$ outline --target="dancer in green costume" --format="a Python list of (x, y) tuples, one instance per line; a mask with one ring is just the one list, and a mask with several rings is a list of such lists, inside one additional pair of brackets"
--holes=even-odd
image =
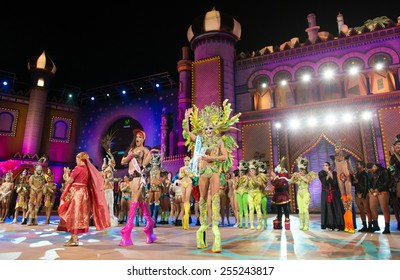
[[(212, 248), (212, 252), (219, 253), (222, 249), (220, 232), (218, 228), (220, 217), (220, 199), (218, 194), (220, 185), (220, 173), (228, 171), (233, 162), (231, 152), (237, 145), (233, 137), (224, 133), (234, 128), (233, 126), (239, 119), (240, 113), (230, 118), (231, 109), (228, 100), (224, 100), (221, 108), (213, 104), (207, 105), (200, 111), (194, 104), (192, 108), (186, 110), (185, 114), (185, 118), (182, 123), (183, 131), (183, 136), (190, 151), (194, 148), (194, 152), (192, 165), (193, 171), (199, 174), (200, 202), (199, 200), (200, 214), (200, 227), (196, 234), (197, 240), (197, 248), (207, 248), (207, 232), (208, 228), (207, 217), (207, 197), (209, 188), (211, 188), (212, 210), (211, 223), (214, 236), (214, 242)], [(195, 153), (199, 150), (198, 154)]]

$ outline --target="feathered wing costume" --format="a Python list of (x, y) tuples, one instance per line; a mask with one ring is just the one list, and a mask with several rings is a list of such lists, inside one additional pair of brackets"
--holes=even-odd
[[(233, 165), (233, 160), (232, 151), (239, 146), (231, 135), (225, 135), (225, 132), (236, 129), (233, 125), (239, 120), (240, 113), (230, 117), (232, 111), (230, 103), (225, 99), (220, 108), (214, 104), (207, 105), (200, 111), (194, 104), (189, 119), (184, 119), (182, 123), (183, 129), (183, 136), (185, 140), (185, 144), (189, 151), (194, 151), (192, 159), (192, 166), (193, 170), (197, 175), (198, 169), (197, 164), (198, 160), (201, 156), (201, 151), (210, 147), (217, 146), (219, 141), (222, 141), (227, 151), (227, 159), (224, 161), (217, 161), (213, 163), (213, 166), (204, 171), (204, 176), (211, 177), (213, 173), (227, 172)], [(220, 216), (220, 201), (219, 194), (217, 193), (212, 196), (212, 229), (214, 236), (213, 252), (221, 252), (221, 239), (218, 227)], [(197, 248), (205, 248), (208, 246), (206, 236), (208, 227), (207, 218), (207, 202), (201, 197), (199, 202), (200, 214), (200, 222), (201, 226), (197, 232)], [(203, 134), (205, 127), (211, 123), (215, 134), (211, 137), (205, 137)], [(195, 142), (191, 136), (191, 133), (197, 137)], [(188, 121), (190, 121), (191, 131), (188, 131), (189, 126)]]

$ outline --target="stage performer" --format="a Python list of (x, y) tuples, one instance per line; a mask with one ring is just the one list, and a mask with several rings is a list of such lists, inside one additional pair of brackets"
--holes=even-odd
[(318, 174), (321, 185), (322, 190), (321, 195), (321, 229), (324, 229), (328, 228), (332, 230), (338, 231), (344, 229), (344, 219), (343, 221), (344, 210), (338, 185), (337, 176), (336, 171), (331, 170), (331, 166), (329, 162), (324, 162), (322, 171), (321, 169)]
[(119, 188), (121, 192), (121, 200), (120, 205), (121, 205), (119, 217), (119, 224), (123, 224), (127, 220), (128, 216), (131, 197), (132, 192), (130, 186), (130, 182), (129, 175), (125, 175), (123, 179), (123, 181), (119, 182)]
[(344, 232), (354, 233), (355, 231), (353, 220), (353, 208), (352, 201), (353, 203), (352, 190), (352, 184), (351, 180), (350, 171), (354, 174), (350, 161), (350, 155), (344, 155), (343, 144), (339, 142), (335, 146), (335, 155), (331, 156), (333, 162), (332, 169), (333, 171), (336, 167), (337, 177), (338, 183), (345, 212), (344, 217)]
[(192, 189), (192, 181), (195, 175), (195, 173), (190, 170), (189, 166), (191, 158), (187, 155), (184, 159), (184, 166), (179, 169), (179, 173), (178, 177), (181, 183), (182, 189), (182, 195), (184, 211), (184, 215), (183, 219), (182, 224), (183, 229), (189, 229), (190, 204), (190, 201)]
[[(371, 181), (365, 169), (366, 165), (364, 161), (360, 160), (356, 162), (356, 172), (354, 176), (354, 180), (353, 182), (355, 189), (355, 201), (358, 208), (363, 227), (357, 231), (362, 232), (368, 232), (372, 230), (372, 219), (369, 201), (369, 192)], [(368, 218), (368, 227), (367, 222), (366, 218)]]
[(160, 197), (160, 201), (161, 217), (160, 224), (168, 224), (168, 220), (170, 215), (171, 210), (170, 201), (169, 189), (171, 185), (170, 174), (170, 173), (165, 170), (161, 172), (162, 192)]
[(28, 205), (27, 202), (28, 202), (29, 186), (27, 174), (27, 169), (24, 169), (21, 174), (19, 179), (19, 183), (16, 190), (18, 196), (17, 197), (15, 209), (14, 218), (12, 223), (17, 223), (19, 211), (22, 211), (22, 223), (20, 224), (26, 224), (25, 219), (25, 217)]
[(289, 205), (291, 201), (289, 191), (290, 178), (288, 173), (285, 167), (285, 157), (282, 157), (275, 168), (275, 170), (270, 172), (271, 179), (271, 183), (273, 187), (273, 192), (272, 203), (276, 205), (277, 211), (277, 217), (273, 221), (273, 229), (282, 229), (282, 210), (285, 216), (285, 229), (290, 231), (290, 222)]
[(244, 228), (247, 229), (248, 227), (248, 219), (249, 215), (248, 204), (248, 176), (249, 164), (248, 162), (244, 160), (240, 160), (239, 163), (238, 169), (238, 174), (236, 182), (236, 194), (238, 205), (239, 228), (243, 228), (243, 217), (245, 217), (245, 224)]
[(212, 205), (212, 231), (214, 235), (214, 242), (211, 250), (216, 253), (221, 252), (221, 238), (218, 226), (220, 218), (220, 199), (218, 194), (220, 185), (220, 174), (228, 171), (233, 162), (231, 152), (237, 145), (233, 137), (224, 133), (232, 129), (236, 129), (232, 126), (239, 120), (240, 113), (230, 118), (231, 109), (227, 99), (223, 101), (222, 107), (219, 107), (214, 104), (207, 105), (200, 111), (194, 104), (192, 108), (186, 110), (185, 114), (185, 118), (182, 123), (183, 129), (183, 136), (186, 141), (184, 145), (188, 145), (189, 150), (194, 149), (192, 171), (199, 175), (200, 200), (199, 204), (200, 208), (200, 221), (201, 225), (196, 235), (197, 243), (197, 248), (207, 248), (207, 231), (208, 227), (207, 218), (207, 197), (209, 189), (211, 189)]
[(298, 168), (298, 172), (293, 173), (291, 177), (291, 183), (298, 184), (297, 199), (299, 211), (300, 229), (305, 231), (309, 230), (309, 207), (311, 196), (310, 197), (309, 186), (313, 179), (317, 178), (317, 174), (312, 171), (308, 171), (308, 166), (309, 162), (307, 158), (299, 157), (295, 160)]
[(257, 230), (262, 229), (262, 219), (261, 202), (263, 194), (261, 190), (265, 187), (267, 180), (267, 175), (263, 173), (259, 173), (259, 161), (254, 159), (249, 161), (248, 189), (249, 216), (250, 225), (250, 229), (255, 229), (254, 224), (254, 213), (256, 210), (257, 218)]
[(76, 166), (72, 171), (66, 182), (66, 187), (60, 198), (60, 204), (58, 210), (60, 221), (57, 230), (69, 232), (71, 236), (69, 240), (63, 246), (79, 246), (78, 234), (83, 233), (87, 233), (89, 229), (90, 216), (92, 215), (96, 230), (101, 230), (110, 227), (110, 218), (103, 188), (103, 179), (102, 175), (90, 161), (89, 156), (86, 152), (79, 152), (76, 157)]
[(372, 172), (372, 176), (370, 192), (370, 199), (369, 199), (373, 225), (371, 232), (380, 231), (380, 228), (378, 224), (378, 211), (379, 205), (383, 214), (385, 222), (385, 228), (382, 234), (390, 234), (390, 221), (389, 198), (389, 185), (390, 181), (389, 177), (389, 173), (387, 169), (383, 167), (378, 163), (374, 163), (371, 168)]
[(153, 218), (154, 222), (154, 227), (156, 227), (160, 202), (160, 199), (162, 191), (162, 184), (161, 173), (165, 170), (161, 166), (161, 154), (158, 149), (152, 149), (150, 161), (150, 168), (148, 172), (149, 176), (148, 178), (149, 186), (148, 192), (149, 200), (150, 213)]
[(37, 218), (37, 214), (41, 205), (41, 202), (43, 194), (43, 188), (46, 181), (44, 176), (43, 169), (41, 164), (47, 160), (46, 158), (42, 157), (34, 167), (34, 174), (30, 176), (29, 180), (30, 192), (29, 200), (28, 205), (29, 219), (28, 226), (37, 225), (38, 223)]
[(54, 174), (49, 167), (48, 169), (47, 167), (47, 173), (45, 174), (45, 178), (46, 182), (44, 185), (43, 189), (44, 201), (44, 206), (46, 210), (46, 218), (45, 223), (48, 224), (50, 223), (50, 218), (52, 209), (54, 204), (55, 198), (56, 185), (54, 182)]
[(14, 189), (13, 176), (13, 175), (12, 171), (8, 171), (5, 176), (5, 178), (0, 188), (0, 207), (1, 211), (0, 216), (0, 223), (4, 223), (4, 222), (7, 217), (9, 211), (11, 200), (11, 196)]
[[(396, 195), (393, 199), (397, 199), (397, 203), (393, 204), (397, 206), (400, 204), (400, 134), (398, 134), (395, 139), (395, 141), (392, 146), (390, 152), (390, 164), (394, 169), (392, 178)], [(398, 221), (397, 229), (400, 230), (400, 224)]]
[(133, 139), (130, 145), (125, 152), (124, 156), (121, 160), (121, 164), (124, 165), (128, 164), (128, 171), (132, 179), (130, 183), (132, 194), (128, 219), (125, 226), (121, 230), (122, 239), (119, 245), (122, 246), (128, 246), (132, 245), (131, 234), (133, 227), (137, 208), (139, 207), (146, 220), (146, 225), (143, 231), (146, 236), (146, 243), (152, 243), (157, 239), (153, 232), (154, 225), (154, 221), (151, 216), (148, 206), (143, 196), (142, 188), (145, 188), (147, 183), (145, 177), (143, 169), (149, 164), (152, 152), (143, 145), (146, 138), (145, 132), (139, 129), (135, 129), (133, 132)]

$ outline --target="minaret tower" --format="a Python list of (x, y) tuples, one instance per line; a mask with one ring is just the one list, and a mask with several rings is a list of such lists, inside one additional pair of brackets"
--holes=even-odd
[(342, 26), (344, 25), (344, 19), (343, 14), (339, 13), (337, 16), (338, 32), (339, 35), (342, 30)]
[(235, 45), (240, 38), (241, 34), (241, 25), (231, 16), (223, 13), (213, 8), (212, 10), (194, 20), (193, 24), (188, 29), (187, 35), (191, 48), (194, 52), (193, 72), (192, 81), (192, 101), (199, 109), (213, 102), (217, 105), (220, 105), (224, 99), (228, 99), (232, 106), (233, 112), (235, 112), (234, 79), (234, 73)]
[(191, 100), (191, 92), (192, 70), (192, 62), (189, 58), (189, 50), (190, 50), (188, 46), (184, 46), (182, 49), (182, 59), (177, 62), (177, 67), (179, 74), (179, 81), (178, 104), (178, 128), (177, 126), (178, 139), (177, 152), (179, 156), (185, 154), (186, 150), (182, 133), (182, 128), (181, 124), (183, 120), (186, 109), (190, 108), (192, 103)]
[(43, 51), (41, 55), (32, 59), (28, 64), (28, 69), (31, 75), (31, 83), (29, 104), (22, 150), (23, 154), (27, 154), (34, 155), (39, 153), (43, 133), (42, 132), (48, 93), (51, 81), (56, 72), (56, 67), (52, 60)]

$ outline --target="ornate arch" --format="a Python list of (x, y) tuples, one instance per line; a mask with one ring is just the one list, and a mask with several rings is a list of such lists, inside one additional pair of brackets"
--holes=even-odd
[[(317, 138), (313, 141), (310, 141), (308, 145), (304, 146), (304, 149), (300, 150), (292, 155), (291, 157), (290, 172), (293, 173), (294, 168), (296, 161), (296, 160), (299, 156), (303, 156), (316, 147), (322, 139), (325, 139), (329, 144), (334, 145), (340, 140), (338, 139), (336, 140), (329, 137), (323, 132), (318, 136), (314, 138)], [(354, 151), (349, 148), (343, 146), (343, 150), (351, 155), (358, 160), (362, 159), (361, 158), (361, 157), (354, 152)]]

